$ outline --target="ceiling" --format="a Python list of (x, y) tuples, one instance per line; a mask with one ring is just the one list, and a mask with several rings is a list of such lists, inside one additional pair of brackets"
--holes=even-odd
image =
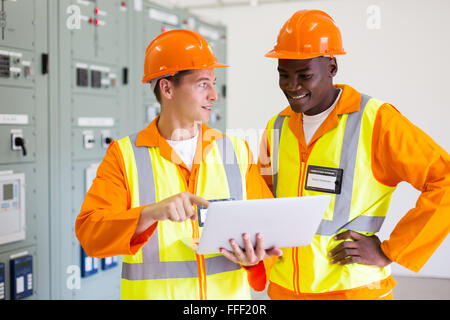
[(170, 7), (177, 7), (187, 9), (215, 8), (223, 7), (242, 6), (257, 6), (272, 3), (298, 2), (303, 0), (146, 0), (149, 2)]

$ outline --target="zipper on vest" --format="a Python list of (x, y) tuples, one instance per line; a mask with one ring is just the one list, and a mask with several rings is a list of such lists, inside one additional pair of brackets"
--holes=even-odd
[[(206, 275), (205, 260), (204, 255), (200, 255), (196, 253), (195, 252), (197, 263), (198, 272), (199, 290), (199, 299), (202, 300), (206, 300), (207, 296), (207, 282)], [(198, 239), (199, 237), (199, 228), (197, 220), (191, 220), (192, 230), (193, 228), (193, 233), (192, 237)]]
[[(307, 165), (309, 157), (316, 142), (314, 142), (309, 152), (303, 153), (301, 151), (301, 146), (300, 141), (298, 145), (299, 147), (299, 153), (301, 164), (300, 172), (298, 182), (298, 196), (304, 196), (303, 188), (305, 181), (307, 169)], [(299, 252), (298, 254), (299, 248), (294, 246), (292, 254), (293, 264), (293, 287), (296, 294), (301, 294), (300, 287), (300, 273), (298, 261), (299, 261)]]
[[(206, 275), (205, 260), (204, 255), (200, 255), (195, 253), (197, 264), (198, 272), (199, 294), (199, 300), (207, 300), (207, 282)], [(186, 182), (179, 166), (177, 164), (177, 169), (187, 191), (191, 192), (192, 194), (196, 194), (196, 183), (193, 187), (188, 185), (189, 181)], [(192, 239), (199, 239), (199, 230), (198, 219), (195, 220), (191, 220), (192, 232)], [(196, 212), (196, 205), (194, 205), (194, 209)]]

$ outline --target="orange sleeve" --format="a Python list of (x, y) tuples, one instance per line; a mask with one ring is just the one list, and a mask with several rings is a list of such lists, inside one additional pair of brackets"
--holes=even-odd
[(391, 186), (395, 186), (402, 181), (408, 182), (421, 193), (416, 203), (416, 207), (408, 211), (395, 227), (388, 240), (382, 242), (381, 247), (384, 253), (393, 261), (413, 271), (418, 272), (450, 232), (450, 155), (422, 131), (411, 123), (392, 106), (386, 104), (380, 107), (376, 117), (373, 135), (372, 165), (374, 175), (379, 182)]
[(271, 257), (259, 262), (259, 264), (252, 266), (242, 267), (246, 270), (249, 284), (255, 291), (262, 291), (266, 288), (269, 278), (270, 272), (278, 257)]
[(123, 159), (117, 143), (113, 142), (109, 147), (106, 154), (97, 171), (97, 175), (92, 185), (87, 193), (80, 212), (75, 223), (75, 233), (82, 247), (89, 256), (100, 258), (111, 256), (127, 254), (135, 254), (148, 240), (156, 227), (156, 223), (149, 228), (144, 232), (132, 240), (140, 217), (141, 211), (143, 207), (130, 208), (131, 199), (126, 178), (125, 169)]
[(273, 195), (262, 176), (260, 174), (258, 166), (255, 164), (251, 164), (248, 170), (246, 182), (247, 199), (258, 199), (273, 198)]

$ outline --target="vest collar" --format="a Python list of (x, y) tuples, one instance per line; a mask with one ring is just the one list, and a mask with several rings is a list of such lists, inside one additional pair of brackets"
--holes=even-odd
[[(341, 96), (337, 103), (335, 108), (336, 112), (331, 112), (338, 115), (355, 112), (359, 111), (360, 102), (361, 98), (361, 94), (350, 86), (343, 84), (337, 84), (333, 86), (342, 89)], [(294, 116), (298, 116), (302, 115), (293, 111), (289, 105), (279, 114), (282, 116), (287, 116), (291, 117)]]
[[(159, 147), (161, 156), (177, 164), (181, 164), (185, 166), (180, 158), (168, 143), (165, 138), (161, 136), (157, 127), (159, 116), (157, 116), (146, 128), (140, 131), (137, 137), (136, 144), (137, 147)], [(225, 134), (204, 124), (202, 124), (199, 137), (196, 152), (194, 158), (194, 163), (200, 163), (201, 161), (213, 147), (212, 142), (225, 136)]]
[(359, 111), (360, 107), (361, 95), (358, 91), (347, 85), (336, 84), (335, 87), (342, 89), (341, 95), (333, 111), (329, 115), (328, 117), (317, 130), (311, 140), (308, 146), (306, 144), (303, 132), (302, 117), (302, 113), (297, 113), (292, 110), (290, 106), (284, 109), (279, 115), (289, 117), (289, 121), (288, 125), (290, 129), (296, 136), (303, 150), (305, 150), (304, 155), (308, 154), (317, 139), (327, 132), (338, 126), (338, 116), (340, 115)]

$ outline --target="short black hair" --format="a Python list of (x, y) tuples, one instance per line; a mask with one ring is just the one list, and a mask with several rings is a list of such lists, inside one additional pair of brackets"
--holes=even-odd
[(174, 83), (175, 86), (177, 86), (180, 82), (183, 77), (188, 74), (192, 72), (192, 70), (184, 70), (177, 72), (174, 76), (170, 76), (162, 78), (158, 80), (154, 89), (154, 93), (157, 100), (161, 105), (161, 94), (159, 86), (159, 82), (163, 79), (166, 79)]

